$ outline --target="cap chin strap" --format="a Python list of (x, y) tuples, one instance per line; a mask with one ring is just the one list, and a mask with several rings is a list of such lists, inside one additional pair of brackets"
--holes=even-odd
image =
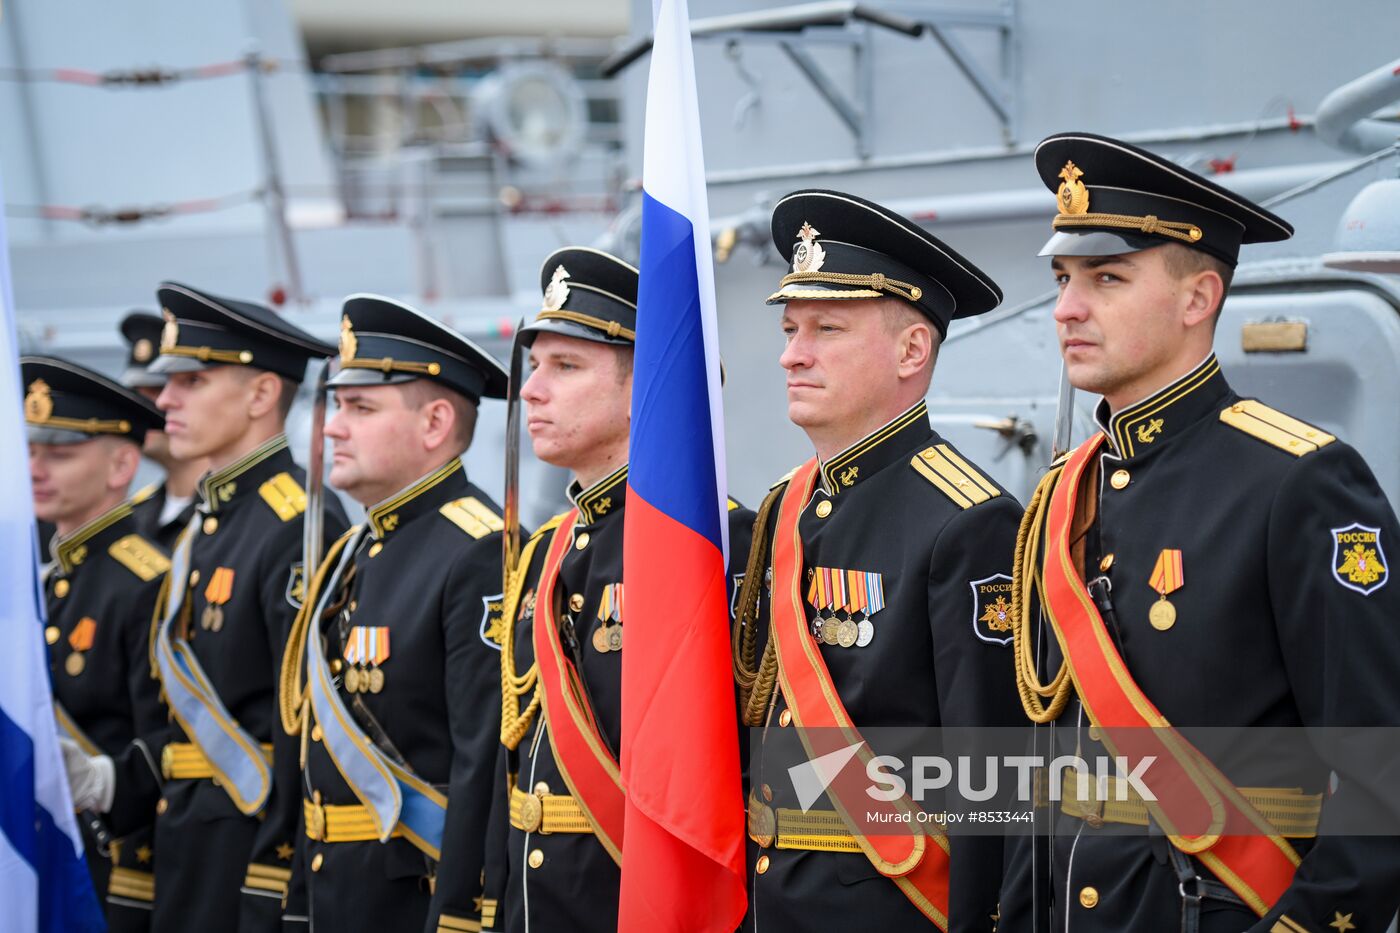
[(1202, 238), (1203, 234), (1200, 228), (1194, 224), (1162, 220), (1154, 215), (1139, 216), (1105, 213), (1092, 213), (1072, 214), (1058, 213), (1052, 223), (1056, 230), (1068, 227), (1089, 226), (1136, 231), (1145, 234), (1172, 238), (1188, 244), (1197, 244)]

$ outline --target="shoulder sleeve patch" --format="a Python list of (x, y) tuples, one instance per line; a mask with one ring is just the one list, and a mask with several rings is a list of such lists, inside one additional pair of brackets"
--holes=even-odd
[(169, 570), (170, 562), (157, 546), (136, 534), (130, 534), (119, 539), (109, 547), (108, 552), (111, 557), (142, 580), (148, 582), (155, 579)]
[(290, 521), (305, 512), (307, 502), (305, 492), (299, 483), (287, 472), (282, 472), (262, 484), (259, 488), (260, 495), (265, 502), (283, 522)]
[(982, 474), (946, 444), (940, 444), (925, 449), (911, 459), (911, 464), (916, 471), (962, 509), (966, 509), (1000, 495), (999, 490)]
[(129, 502), (134, 505), (139, 504), (148, 500), (156, 493), (159, 488), (159, 483), (152, 483), (143, 487), (130, 497)]
[(473, 538), (480, 539), (491, 533), (502, 531), (504, 527), (503, 520), (498, 514), (475, 497), (466, 497), (449, 503), (441, 507), (440, 513)]
[(1256, 400), (1243, 400), (1226, 408), (1220, 415), (1220, 420), (1228, 425), (1280, 449), (1299, 457), (1317, 450), (1335, 441), (1335, 436), (1276, 410)]

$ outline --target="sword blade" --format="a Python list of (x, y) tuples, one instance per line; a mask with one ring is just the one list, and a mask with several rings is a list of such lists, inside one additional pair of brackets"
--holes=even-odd
[(503, 537), (503, 592), (509, 593), (520, 551), (519, 463), (520, 459), (520, 396), (523, 368), (523, 355), (519, 335), (526, 322), (522, 318), (516, 328), (510, 351), (507, 400), (506, 437), (503, 519), (505, 527)]
[(303, 588), (308, 588), (318, 568), (323, 551), (324, 481), (324, 430), (328, 387), (332, 360), (326, 359), (320, 366), (315, 383), (307, 464), (307, 506), (303, 518)]

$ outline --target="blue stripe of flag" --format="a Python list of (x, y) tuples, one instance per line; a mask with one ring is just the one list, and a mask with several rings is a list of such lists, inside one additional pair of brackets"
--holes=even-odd
[[(638, 331), (634, 369), (632, 443), (628, 482), (649, 504), (722, 548), (720, 515), (716, 505), (717, 480), (706, 374), (706, 364), (693, 229), (689, 219), (643, 192)], [(665, 314), (664, 322), (642, 317)]]

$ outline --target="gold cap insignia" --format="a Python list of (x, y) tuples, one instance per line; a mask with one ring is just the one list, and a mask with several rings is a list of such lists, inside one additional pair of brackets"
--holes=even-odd
[(141, 338), (133, 344), (132, 357), (137, 363), (146, 363), (150, 361), (154, 354), (154, 347), (151, 341), (147, 338)]
[(542, 310), (553, 311), (561, 310), (568, 297), (570, 291), (569, 287), (565, 281), (570, 275), (563, 266), (559, 265), (555, 269), (550, 282), (544, 292)]
[(1089, 194), (1085, 185), (1079, 179), (1085, 174), (1072, 161), (1068, 161), (1058, 176), (1064, 180), (1056, 191), (1060, 212), (1066, 214), (1083, 214), (1088, 212), (1089, 204)]
[(178, 342), (178, 324), (174, 315), (167, 309), (162, 309), (162, 313), (165, 320), (160, 339), (160, 350), (166, 350), (175, 347)]
[(352, 323), (348, 316), (343, 316), (339, 341), (339, 352), (342, 365), (346, 365), (354, 359), (357, 351), (357, 338), (352, 328)]
[(804, 222), (798, 234), (800, 242), (794, 247), (793, 256), (793, 271), (801, 273), (819, 271), (824, 263), (826, 253), (816, 239), (821, 234), (808, 223)]
[(53, 403), (49, 386), (42, 380), (36, 380), (29, 386), (24, 402), (25, 419), (30, 423), (37, 424), (47, 423), (53, 412)]

